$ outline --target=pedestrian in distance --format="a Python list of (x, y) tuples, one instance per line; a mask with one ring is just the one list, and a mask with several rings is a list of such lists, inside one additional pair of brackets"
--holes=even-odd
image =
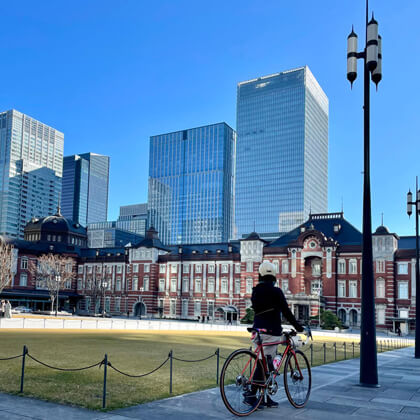
[(0, 318), (4, 318), (5, 314), (5, 301), (3, 300), (1, 300), (0, 305)]
[(5, 317), (10, 319), (11, 317), (12, 319), (12, 307), (9, 301), (7, 299), (5, 306)]

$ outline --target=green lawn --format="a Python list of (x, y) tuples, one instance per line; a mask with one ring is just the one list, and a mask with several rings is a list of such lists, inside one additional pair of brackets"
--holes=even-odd
[[(199, 359), (213, 354), (218, 347), (222, 357), (226, 357), (232, 350), (250, 346), (249, 336), (241, 333), (185, 332), (142, 331), (138, 332), (116, 331), (89, 331), (1, 330), (0, 335), (0, 358), (16, 355), (22, 352), (23, 345), (27, 345), (30, 354), (42, 361), (51, 365), (66, 368), (75, 368), (90, 365), (100, 361), (108, 354), (108, 359), (116, 368), (131, 374), (140, 374), (148, 372), (161, 364), (167, 357), (172, 348), (174, 357), (185, 359)], [(103, 369), (97, 367), (81, 372), (65, 372), (49, 369), (36, 363), (27, 357), (26, 361), (24, 395), (52, 401), (95, 409), (100, 409), (102, 405)], [(164, 398), (169, 396), (169, 362), (156, 372), (143, 378), (131, 378), (123, 376), (108, 367), (107, 409), (115, 409)], [(173, 396), (216, 386), (216, 357), (209, 360), (197, 363), (187, 363), (173, 360)], [(0, 361), (0, 392), (18, 393), (20, 388), (21, 358), (10, 361)], [(313, 347), (313, 365), (323, 364), (324, 360), (323, 342), (317, 340)], [(335, 361), (334, 342), (330, 340), (326, 344), (326, 362)], [(337, 360), (342, 360), (344, 356), (343, 341), (337, 343)], [(353, 345), (346, 341), (346, 357), (350, 359), (353, 355)], [(359, 347), (356, 343), (354, 356), (359, 357)], [(310, 351), (309, 346), (305, 352), (310, 360)], [(221, 358), (220, 369), (223, 363)]]

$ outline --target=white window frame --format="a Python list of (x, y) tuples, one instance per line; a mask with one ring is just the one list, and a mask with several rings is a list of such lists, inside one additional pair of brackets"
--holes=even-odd
[[(398, 299), (409, 299), (408, 281), (398, 281)], [(402, 293), (403, 292), (405, 293)]]
[(289, 280), (287, 279), (282, 279), (281, 282), (281, 287), (284, 293), (287, 293), (285, 292), (289, 291)]
[(177, 272), (177, 265), (175, 264), (171, 264), (171, 268), (170, 270), (171, 274), (176, 274)]
[(337, 270), (338, 274), (346, 274), (346, 260), (344, 259), (339, 259), (338, 261)]
[(166, 265), (164, 264), (160, 264), (159, 267), (159, 272), (160, 274), (164, 274), (166, 271)]
[(253, 261), (247, 261), (246, 264), (246, 272), (251, 273), (253, 272)]
[(159, 292), (164, 292), (165, 290), (165, 279), (160, 278), (159, 281)]
[(137, 264), (133, 264), (133, 273), (138, 273), (139, 269), (139, 265)]
[(143, 280), (143, 287), (144, 291), (149, 291), (149, 277), (147, 276), (145, 276)]
[(407, 275), (408, 273), (408, 263), (406, 262), (402, 262), (404, 263), (398, 263), (398, 269), (397, 274), (402, 275)]
[(228, 273), (228, 264), (222, 264), (221, 269), (221, 273), (225, 273), (224, 274)]
[(242, 279), (239, 278), (235, 279), (234, 293), (236, 294), (240, 294), (241, 288), (241, 280)]
[(195, 267), (195, 273), (202, 273), (202, 265), (200, 264), (196, 264)]
[(246, 281), (246, 294), (252, 294), (253, 283), (253, 279), (251, 278), (247, 278)]
[(189, 264), (184, 264), (183, 267), (183, 273), (189, 273)]
[(150, 264), (144, 264), (144, 273), (149, 273), (150, 271)]
[(215, 265), (213, 264), (209, 264), (208, 267), (208, 273), (213, 273), (211, 274), (215, 273)]
[(346, 281), (344, 280), (338, 280), (337, 290), (337, 294), (339, 298), (343, 298), (346, 297)]
[(24, 269), (28, 269), (28, 258), (26, 257), (22, 257), (21, 260), (21, 267), (19, 268)]
[(181, 316), (184, 318), (188, 317), (189, 313), (189, 301), (187, 299), (183, 299), (182, 301), (181, 308)]
[(213, 278), (208, 278), (207, 283), (207, 292), (210, 293), (214, 293), (215, 291), (215, 279)]
[(385, 273), (385, 260), (381, 259), (382, 260), (376, 260), (376, 272), (379, 273)]
[(222, 278), (221, 281), (221, 287), (220, 292), (223, 293), (228, 293), (228, 279), (226, 278)]
[(377, 278), (376, 281), (376, 297), (379, 298), (385, 298), (385, 280), (382, 278)]
[(182, 292), (183, 292), (187, 293), (189, 290), (189, 279), (187, 278), (183, 278), (182, 283)]
[(239, 263), (235, 263), (235, 274), (240, 274), (241, 272), (241, 264)]
[(201, 301), (199, 300), (195, 300), (194, 303), (194, 316), (197, 317), (202, 315), (201, 310)]
[(285, 274), (289, 273), (289, 261), (287, 259), (283, 259), (281, 265), (282, 273)]
[(78, 268), (78, 274), (83, 274), (83, 265), (79, 265)]
[(195, 282), (195, 288), (194, 288), (195, 293), (201, 293), (202, 291), (202, 283), (201, 278), (196, 278), (194, 284)]
[(353, 280), (349, 281), (349, 298), (356, 298), (358, 297), (357, 288), (357, 281)]
[(170, 302), (170, 316), (176, 316), (176, 299), (171, 299)]
[(377, 308), (377, 324), (380, 325), (384, 325), (385, 323), (385, 308)]
[(19, 286), (23, 287), (27, 287), (28, 283), (28, 277), (27, 273), (20, 273), (19, 284)]
[(120, 278), (116, 278), (115, 286), (115, 290), (117, 291), (121, 291), (121, 280)]
[(136, 276), (135, 275), (132, 279), (132, 289), (133, 291), (137, 291), (138, 289), (138, 277)]
[(116, 272), (117, 274), (121, 274), (122, 272), (122, 267), (121, 265), (117, 265)]
[(171, 278), (170, 287), (170, 291), (172, 292), (176, 292), (177, 290), (177, 279), (175, 278)]
[(357, 260), (355, 259), (350, 259), (349, 262), (349, 274), (357, 274)]

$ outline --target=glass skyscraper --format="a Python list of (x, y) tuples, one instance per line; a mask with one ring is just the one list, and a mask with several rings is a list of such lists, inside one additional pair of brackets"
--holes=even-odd
[(287, 232), (303, 222), (310, 213), (322, 213), (328, 211), (328, 99), (308, 67), (300, 68), (250, 80), (238, 84), (237, 93), (237, 140), (235, 220), (238, 238), (254, 230), (260, 233), (265, 233), (269, 236), (278, 236), (278, 232)]
[(235, 156), (236, 134), (225, 122), (211, 125), (150, 137), (148, 212), (149, 225), (155, 227), (159, 233), (159, 237), (164, 244), (210, 243), (228, 241), (232, 234), (234, 203)]
[(32, 217), (44, 217), (56, 213), (61, 189), (64, 141), (64, 134), (16, 110), (11, 110), (0, 113), (0, 234), (23, 239), (25, 226)]
[(93, 153), (85, 153), (85, 154), (65, 156), (63, 166), (62, 195), (61, 203), (62, 205), (62, 215), (85, 226), (90, 223), (107, 221), (108, 197), (109, 169), (110, 157)]

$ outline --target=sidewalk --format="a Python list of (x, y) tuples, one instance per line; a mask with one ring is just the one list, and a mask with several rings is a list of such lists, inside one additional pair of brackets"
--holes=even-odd
[[(370, 420), (374, 418), (386, 420), (411, 419), (420, 419), (420, 360), (414, 359), (414, 347), (378, 354), (379, 388), (367, 388), (359, 386), (359, 359), (348, 360), (313, 368), (313, 384), (311, 396), (307, 406), (299, 410), (292, 407), (287, 400), (283, 401), (277, 409), (265, 409), (252, 414), (249, 418), (261, 420), (281, 417), (287, 419), (309, 419), (314, 420), (327, 418), (345, 420)], [(0, 394), (0, 418), (10, 420), (36, 419), (41, 420), (59, 419), (68, 420), (115, 420), (146, 419), (151, 420), (169, 418), (173, 420), (212, 419), (230, 419), (237, 418), (227, 411), (221, 400), (218, 387), (210, 390), (199, 392), (105, 413), (91, 411), (15, 396)]]

